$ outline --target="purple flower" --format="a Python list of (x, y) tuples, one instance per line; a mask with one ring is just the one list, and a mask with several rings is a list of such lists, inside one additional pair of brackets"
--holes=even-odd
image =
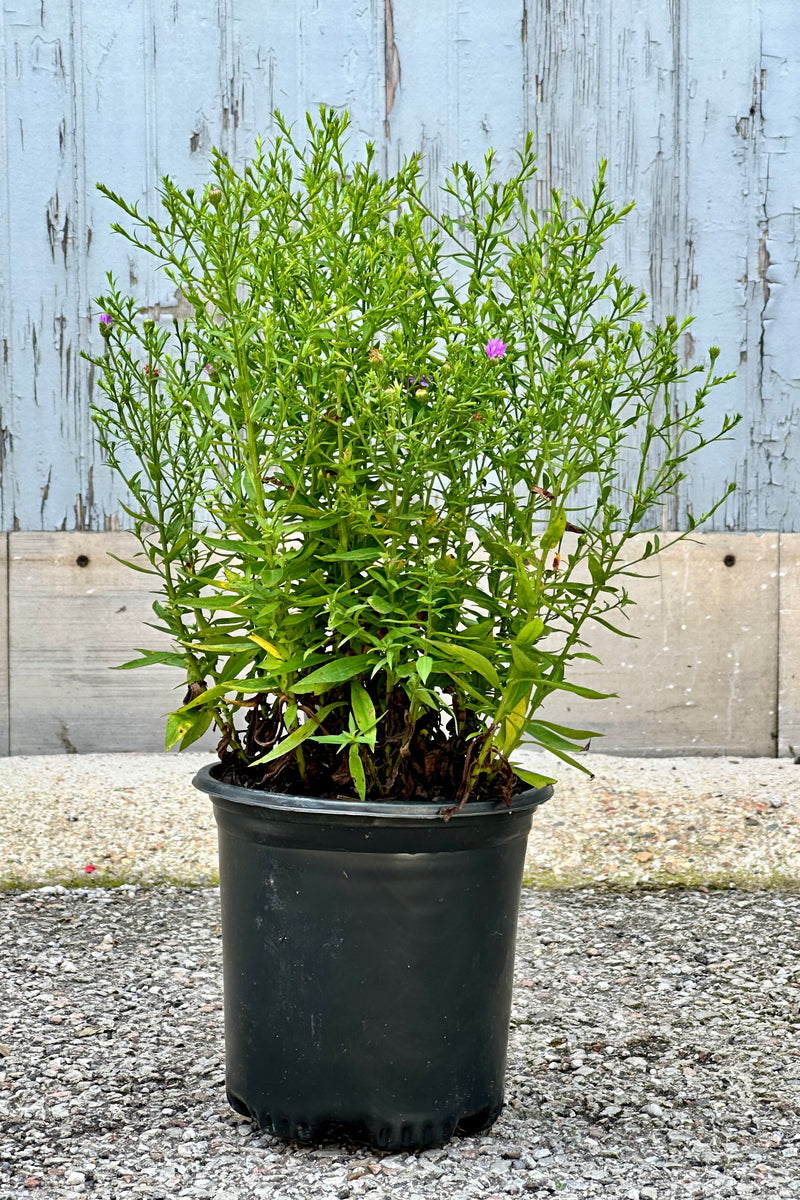
[(113, 319), (110, 314), (106, 313), (102, 313), (99, 318), (100, 323), (104, 325), (111, 326), (113, 323)]
[(504, 356), (507, 349), (507, 344), (500, 338), (490, 338), (484, 348), (487, 355), (490, 359), (496, 359)]

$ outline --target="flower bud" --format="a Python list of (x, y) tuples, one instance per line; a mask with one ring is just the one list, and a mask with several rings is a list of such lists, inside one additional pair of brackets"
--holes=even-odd
[(223, 198), (223, 194), (220, 188), (216, 187), (211, 187), (208, 192), (208, 201), (217, 209), (221, 203)]

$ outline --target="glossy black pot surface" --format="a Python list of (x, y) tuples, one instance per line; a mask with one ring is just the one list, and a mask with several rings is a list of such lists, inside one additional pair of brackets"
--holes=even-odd
[(492, 1125), (502, 1107), (518, 908), (527, 835), (535, 808), (551, 796), (552, 788), (518, 794), (511, 809), (486, 802), (468, 805), (445, 823), (436, 805), (324, 800), (254, 791), (218, 781), (207, 766), (193, 783), (212, 798), (219, 835), (223, 949), (227, 1092), (232, 1106), (275, 1135), (308, 1142), (344, 1137), (388, 1151), (444, 1144), (454, 1132), (476, 1132)]

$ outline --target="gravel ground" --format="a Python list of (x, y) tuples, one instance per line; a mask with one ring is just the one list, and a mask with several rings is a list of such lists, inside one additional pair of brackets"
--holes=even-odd
[(285, 1145), (256, 1131), (228, 1107), (224, 1096), (218, 890), (174, 885), (212, 881), (216, 868), (213, 824), (205, 801), (185, 783), (204, 755), (176, 759), (152, 756), (91, 756), (0, 761), (3, 864), (0, 882), (33, 890), (8, 890), (0, 900), (0, 1197), (181, 1200), (308, 1200), (324, 1197), (402, 1200), (514, 1196), (658, 1200), (728, 1197), (800, 1198), (800, 896), (793, 891), (799, 878), (800, 767), (787, 760), (622, 760), (593, 755), (594, 782), (571, 773), (535, 820), (528, 861), (533, 887), (523, 893), (505, 1111), (490, 1133), (419, 1154), (383, 1156), (337, 1144), (314, 1150)]
[(226, 1105), (224, 1091), (217, 889), (114, 889), (47, 889), (7, 895), (0, 911), (2, 1014), (0, 1018), (0, 1194), (6, 1200), (29, 1196), (222, 1200), (302, 1200), (321, 1197), (415, 1200), (424, 1196), (497, 1198), (511, 1196), (656, 1200), (704, 1197), (800, 1197), (800, 898), (773, 893), (683, 892), (638, 894), (525, 891), (521, 919), (506, 1108), (490, 1133), (419, 1154), (380, 1155), (335, 1145), (316, 1150), (288, 1146), (255, 1131)]

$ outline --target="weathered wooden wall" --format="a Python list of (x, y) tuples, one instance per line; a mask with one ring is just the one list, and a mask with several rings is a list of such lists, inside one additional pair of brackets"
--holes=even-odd
[(202, 183), (212, 144), (241, 160), (251, 152), (256, 133), (269, 134), (274, 106), (293, 120), (322, 103), (349, 107), (354, 120), (353, 150), (371, 138), (382, 147), (387, 167), (412, 150), (422, 149), (434, 185), (447, 163), (497, 148), (499, 163), (510, 163), (527, 127), (536, 130), (542, 200), (553, 186), (585, 195), (600, 157), (607, 157), (613, 195), (639, 205), (612, 248), (632, 277), (651, 292), (656, 313), (693, 311), (698, 319), (684, 351), (693, 360), (715, 341), (739, 378), (713, 401), (746, 414), (735, 440), (709, 454), (664, 520), (679, 527), (689, 504), (697, 513), (731, 477), (742, 485), (717, 520), (717, 529), (800, 529), (800, 500), (795, 463), (800, 409), (798, 250), (797, 98), (800, 81), (800, 25), (793, 0), (742, 0), (721, 13), (705, 0), (496, 0), (490, 5), (467, 0), (293, 0), (120, 0), (97, 11), (78, 0), (6, 0), (2, 12), (2, 88), (0, 92), (2, 379), (0, 411), (3, 529), (31, 530), (113, 530), (120, 520), (117, 492), (95, 449), (87, 414), (93, 379), (79, 352), (97, 342), (91, 301), (111, 268), (146, 307), (164, 313), (176, 304), (172, 288), (108, 230), (113, 207), (93, 190), (96, 179), (153, 207), (159, 177), (167, 171), (183, 184)]
[(715, 520), (707, 548), (675, 551), (653, 582), (640, 584), (642, 642), (600, 647), (621, 700), (586, 719), (608, 729), (608, 748), (764, 754), (800, 746), (800, 550), (800, 491), (796, 464), (800, 416), (800, 292), (798, 285), (800, 30), (795, 0), (744, 0), (721, 11), (706, 0), (494, 0), (293, 0), (120, 0), (97, 9), (79, 0), (4, 0), (0, 28), (0, 477), (0, 550), (7, 553), (7, 587), (0, 562), (0, 751), (154, 749), (160, 742), (160, 714), (173, 705), (172, 686), (157, 671), (116, 674), (105, 668), (144, 640), (139, 627), (150, 605), (139, 581), (105, 556), (124, 520), (117, 488), (97, 453), (88, 416), (94, 381), (79, 353), (98, 344), (94, 297), (110, 269), (155, 316), (175, 311), (175, 291), (108, 229), (114, 210), (94, 189), (96, 179), (153, 209), (160, 175), (201, 186), (213, 144), (242, 162), (259, 134), (269, 135), (276, 106), (293, 121), (323, 102), (351, 110), (354, 154), (370, 139), (381, 148), (386, 169), (420, 148), (432, 186), (453, 159), (480, 160), (491, 145), (509, 166), (528, 128), (534, 130), (540, 158), (539, 201), (554, 187), (585, 196), (601, 157), (608, 158), (612, 196), (638, 203), (610, 251), (652, 296), (655, 314), (695, 312), (696, 322), (683, 350), (691, 362), (716, 342), (738, 379), (714, 398), (712, 409), (741, 410), (745, 418), (732, 440), (706, 455), (664, 516), (666, 527), (682, 527), (688, 507), (699, 513), (731, 478), (741, 486)]

